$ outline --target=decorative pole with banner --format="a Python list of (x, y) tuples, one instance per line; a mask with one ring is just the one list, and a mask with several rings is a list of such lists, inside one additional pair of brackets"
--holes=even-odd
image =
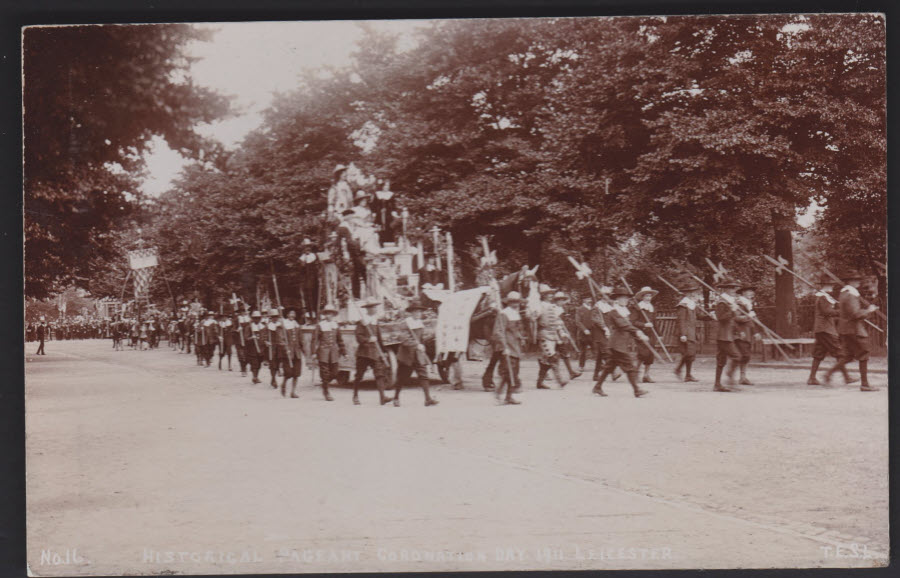
[(149, 298), (148, 294), (150, 283), (153, 277), (153, 273), (158, 265), (158, 253), (156, 247), (149, 247), (133, 250), (128, 253), (129, 263), (129, 268), (134, 277), (134, 290), (135, 302), (138, 312), (138, 319), (140, 319), (141, 305), (146, 303)]

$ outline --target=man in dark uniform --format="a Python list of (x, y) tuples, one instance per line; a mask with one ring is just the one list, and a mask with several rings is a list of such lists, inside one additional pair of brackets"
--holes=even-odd
[(37, 338), (39, 342), (39, 346), (36, 352), (36, 355), (46, 355), (44, 349), (45, 345), (45, 341), (47, 337), (48, 331), (44, 316), (40, 316), (40, 322), (37, 328)]
[(833, 356), (837, 361), (836, 369), (842, 372), (846, 384), (854, 382), (840, 362), (843, 357), (836, 322), (840, 315), (837, 302), (833, 297), (834, 284), (830, 277), (822, 276), (818, 281), (819, 288), (816, 294), (815, 313), (813, 330), (815, 341), (812, 358), (812, 366), (807, 385), (822, 385), (817, 378), (817, 372), (821, 363), (827, 355)]
[(699, 311), (697, 303), (700, 298), (700, 287), (691, 281), (687, 279), (679, 289), (684, 295), (676, 307), (676, 336), (678, 334), (681, 357), (674, 371), (675, 375), (681, 378), (682, 367), (684, 371), (684, 382), (695, 382), (699, 381), (692, 375), (692, 365), (696, 357), (698, 348), (697, 327), (698, 320), (707, 317)]
[(428, 308), (421, 303), (413, 301), (407, 308), (409, 315), (403, 322), (406, 330), (398, 348), (397, 357), (397, 381), (395, 385), (394, 406), (400, 406), (399, 396), (403, 385), (410, 381), (412, 374), (416, 374), (418, 385), (423, 388), (425, 399), (425, 406), (437, 405), (438, 401), (431, 397), (429, 387), (428, 365), (429, 361), (426, 352), (423, 340), (424, 332), (424, 325), (422, 321), (422, 313)]
[(584, 373), (588, 350), (592, 344), (591, 319), (591, 297), (586, 297), (582, 300), (582, 304), (575, 310), (574, 319), (577, 334), (576, 341), (580, 351), (579, 358), (579, 372)]
[(334, 320), (338, 310), (328, 303), (321, 311), (323, 318), (316, 325), (312, 348), (315, 352), (320, 372), (324, 397), (328, 401), (332, 401), (333, 397), (329, 393), (328, 387), (330, 382), (337, 379), (338, 373), (338, 365), (340, 357), (346, 354), (345, 346), (341, 337), (338, 324)]
[(243, 326), (246, 358), (249, 364), (252, 375), (252, 383), (257, 384), (262, 382), (258, 377), (262, 362), (267, 356), (266, 341), (265, 336), (266, 326), (261, 323), (261, 313), (258, 311), (253, 311), (250, 317), (251, 321)]
[(494, 350), (500, 352), (502, 358), (499, 363), (499, 371), (501, 379), (501, 384), (496, 391), (496, 396), (499, 401), (505, 387), (506, 393), (504, 403), (514, 405), (521, 404), (512, 395), (514, 391), (521, 388), (521, 383), (519, 374), (520, 362), (524, 340), (524, 333), (519, 308), (522, 296), (516, 291), (511, 291), (502, 299), (505, 306), (497, 315), (495, 319), (492, 334), (492, 339)]
[(864, 322), (877, 308), (873, 303), (863, 308), (859, 288), (863, 277), (855, 270), (847, 273), (842, 278), (846, 284), (841, 290), (839, 298), (839, 320), (837, 329), (839, 333), (844, 356), (841, 362), (826, 374), (826, 382), (829, 382), (833, 373), (855, 359), (859, 362), (860, 382), (860, 390), (865, 392), (878, 391), (877, 387), (870, 386), (868, 382), (867, 367), (869, 356), (868, 333)]
[(612, 296), (615, 302), (607, 317), (611, 333), (609, 341), (609, 357), (592, 391), (599, 396), (607, 396), (602, 387), (606, 377), (612, 374), (618, 366), (625, 373), (633, 389), (634, 397), (641, 397), (649, 393), (639, 387), (637, 381), (637, 369), (631, 350), (632, 340), (636, 338), (648, 342), (647, 336), (630, 322), (631, 313), (627, 306), (632, 294), (624, 287), (618, 287), (612, 291)]
[(356, 352), (356, 371), (354, 380), (353, 405), (360, 405), (358, 394), (360, 384), (367, 369), (371, 367), (379, 393), (381, 406), (391, 401), (385, 394), (385, 389), (387, 384), (388, 372), (387, 360), (383, 356), (383, 349), (380, 344), (381, 338), (376, 311), (380, 303), (376, 300), (372, 299), (362, 304), (364, 311), (355, 329), (355, 335), (358, 345)]
[(732, 280), (724, 279), (718, 283), (717, 287), (721, 292), (717, 301), (715, 311), (717, 322), (717, 352), (714, 391), (721, 392), (728, 392), (735, 391), (731, 388), (722, 386), (721, 377), (724, 369), (730, 359), (730, 364), (726, 374), (729, 380), (729, 385), (733, 384), (734, 379), (733, 374), (740, 362), (740, 354), (734, 343), (735, 335), (734, 325), (736, 321), (743, 321), (747, 318), (740, 310), (736, 301), (736, 295), (739, 284)]

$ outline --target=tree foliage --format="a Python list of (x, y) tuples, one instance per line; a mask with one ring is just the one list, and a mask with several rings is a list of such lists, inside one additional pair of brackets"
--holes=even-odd
[(350, 161), (390, 182), (412, 214), (411, 229), (420, 235), (435, 224), (453, 233), (460, 255), (474, 252), (479, 234), (491, 235), (504, 273), (528, 261), (554, 283), (576, 282), (566, 255), (590, 262), (597, 278), (611, 284), (625, 273), (635, 282), (655, 283), (655, 271), (666, 271), (673, 259), (705, 269), (705, 258), (721, 261), (738, 277), (766, 284), (774, 275), (760, 255), (771, 254), (776, 228), (793, 227), (794, 217), (814, 200), (825, 208), (817, 230), (833, 254), (881, 261), (885, 251), (886, 162), (884, 21), (879, 15), (832, 15), (440, 21), (420, 30), (415, 49), (402, 49), (396, 38), (369, 29), (360, 44), (353, 68), (305, 78), (296, 91), (277, 96), (261, 125), (225, 161), (195, 165), (152, 210), (156, 240), (172, 263), (172, 278), (182, 291), (197, 283), (228, 289), (275, 270), (293, 285), (300, 240), (325, 235), (321, 217), (333, 166)]
[(93, 257), (117, 258), (111, 232), (133, 213), (143, 154), (154, 134), (164, 137), (171, 148), (190, 158), (213, 159), (222, 147), (197, 135), (193, 129), (197, 123), (211, 121), (227, 112), (227, 100), (192, 84), (187, 72), (189, 61), (184, 52), (185, 42), (206, 38), (204, 33), (188, 25), (169, 24), (148, 26), (96, 26), (28, 27), (23, 33), (25, 174), (26, 295), (41, 297), (70, 282), (88, 278)]

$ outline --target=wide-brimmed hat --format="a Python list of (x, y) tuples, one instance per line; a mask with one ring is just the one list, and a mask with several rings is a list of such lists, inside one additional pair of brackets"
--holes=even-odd
[(270, 308), (269, 312), (268, 310), (268, 315), (271, 316), (279, 316), (280, 314), (277, 308)]
[(251, 318), (256, 317), (260, 317), (261, 319), (262, 315), (261, 312), (257, 310), (255, 310), (250, 314)]
[(653, 289), (648, 286), (643, 286), (635, 295), (635, 299), (639, 301), (646, 295), (650, 294), (654, 296), (658, 294), (658, 291)]
[(554, 301), (561, 300), (566, 300), (568, 299), (568, 295), (561, 291), (558, 291), (554, 293), (553, 298)]
[(836, 285), (837, 283), (833, 278), (827, 275), (821, 273), (815, 280), (816, 285)]
[(345, 171), (348, 167), (347, 166), (342, 164), (338, 164), (333, 170), (333, 174), (337, 174), (337, 173)]
[(334, 306), (330, 304), (326, 304), (321, 310), (322, 313), (335, 313), (335, 315), (338, 311)]
[(375, 299), (369, 299), (365, 301), (363, 301), (360, 305), (361, 307), (366, 308), (370, 308), (379, 306), (381, 304), (379, 300)]
[(511, 291), (505, 295), (502, 299), (503, 303), (514, 302), (520, 302), (522, 298), (520, 293), (517, 291)]
[(627, 297), (631, 297), (632, 293), (625, 287), (620, 285), (616, 287), (612, 290), (611, 295), (614, 298), (623, 296)]
[(412, 300), (408, 305), (406, 311), (425, 310), (429, 309), (429, 307), (419, 300)]
[(740, 287), (740, 283), (732, 279), (728, 278), (724, 278), (716, 283), (716, 286), (720, 288), (736, 288)]
[(682, 282), (678, 288), (681, 291), (685, 293), (689, 292), (698, 291), (700, 288), (700, 286), (690, 280), (685, 280), (687, 281)]
[(756, 289), (756, 285), (748, 282), (746, 283), (741, 283), (739, 286), (739, 292), (743, 292), (748, 290), (752, 290), (755, 291)]
[(599, 288), (599, 292), (602, 296), (602, 294), (610, 295), (612, 294), (614, 289), (610, 286), (604, 285)]
[(540, 294), (553, 293), (554, 291), (549, 285), (545, 284), (540, 284), (538, 290)]
[(311, 246), (315, 244), (308, 238), (304, 238), (301, 244), (302, 247)]
[(356, 193), (354, 199), (357, 200), (370, 197), (366, 191), (360, 189)]
[(858, 270), (854, 269), (848, 269), (839, 276), (844, 281), (858, 280), (862, 280), (864, 277)]

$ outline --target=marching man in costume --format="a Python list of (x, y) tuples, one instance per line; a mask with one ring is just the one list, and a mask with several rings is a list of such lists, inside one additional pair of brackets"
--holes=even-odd
[(206, 367), (210, 367), (212, 358), (214, 354), (216, 345), (218, 341), (219, 332), (220, 328), (215, 318), (215, 313), (212, 311), (208, 311), (207, 316), (202, 325), (203, 353), (203, 358)]
[(607, 396), (602, 387), (604, 380), (619, 367), (625, 373), (633, 389), (634, 397), (641, 397), (649, 393), (638, 386), (635, 361), (630, 351), (632, 340), (636, 338), (642, 341), (646, 342), (650, 339), (630, 322), (631, 312), (627, 306), (632, 294), (624, 287), (617, 287), (612, 293), (614, 304), (607, 318), (612, 333), (609, 342), (610, 354), (592, 392), (600, 396)]
[(528, 312), (529, 316), (537, 321), (538, 340), (541, 351), (541, 356), (539, 360), (539, 371), (537, 382), (537, 389), (551, 389), (543, 384), (548, 373), (552, 370), (560, 386), (564, 387), (568, 382), (560, 370), (560, 358), (558, 348), (560, 340), (559, 328), (562, 323), (557, 307), (549, 300), (554, 292), (548, 285), (540, 284), (539, 289), (541, 300), (535, 309)]
[(558, 333), (560, 341), (559, 342), (558, 351), (560, 358), (566, 367), (569, 375), (570, 380), (574, 379), (582, 375), (582, 371), (576, 371), (572, 368), (572, 364), (571, 360), (572, 356), (578, 354), (577, 346), (566, 325), (564, 304), (568, 301), (568, 297), (563, 291), (557, 291), (553, 297), (553, 302), (557, 309), (557, 313), (560, 320)]
[(740, 356), (739, 361), (739, 369), (740, 373), (739, 384), (744, 385), (752, 385), (746, 374), (746, 369), (751, 357), (751, 343), (753, 335), (752, 317), (756, 316), (754, 309), (753, 299), (755, 295), (755, 287), (748, 284), (742, 284), (735, 299), (746, 320), (735, 320), (735, 345)]
[(281, 394), (285, 397), (287, 379), (291, 379), (291, 389), (290, 398), (299, 398), (296, 392), (297, 382), (302, 370), (301, 333), (301, 327), (296, 318), (296, 311), (292, 309), (288, 313), (288, 317), (280, 322), (284, 330), (280, 332), (284, 338), (284, 347), (279, 349), (279, 364), (283, 373), (283, 379), (281, 387)]
[[(268, 313), (268, 318), (266, 324), (266, 333), (267, 347), (269, 362), (269, 368), (271, 376), (270, 384), (272, 388), (278, 389), (277, 378), (282, 357), (286, 358), (282, 353), (286, 345), (286, 335), (281, 332), (281, 316), (279, 310), (275, 308), (271, 308)], [(282, 386), (282, 393), (284, 396), (284, 386)]]
[(576, 309), (574, 318), (576, 327), (577, 337), (576, 341), (580, 350), (579, 357), (579, 373), (583, 373), (585, 368), (588, 348), (592, 345), (591, 318), (591, 297), (586, 297), (582, 300), (582, 304)]
[(313, 345), (320, 372), (324, 397), (328, 401), (332, 401), (333, 397), (329, 393), (328, 387), (330, 382), (337, 379), (339, 358), (346, 354), (345, 347), (339, 331), (338, 325), (334, 320), (338, 310), (329, 303), (320, 311), (324, 319), (317, 323), (313, 341)]
[(247, 375), (247, 367), (248, 363), (247, 352), (247, 342), (245, 338), (246, 327), (251, 321), (251, 317), (244, 306), (239, 314), (234, 315), (232, 330), (232, 341), (234, 343), (242, 378)]
[[(598, 300), (592, 309), (591, 316), (591, 330), (595, 355), (595, 365), (593, 377), (594, 382), (599, 381), (599, 377), (606, 361), (609, 357), (609, 338), (611, 333), (607, 321), (607, 317), (612, 308), (612, 304), (609, 299), (612, 291), (612, 287), (606, 286), (602, 286), (599, 291), (600, 295)], [(613, 375), (614, 382), (619, 376)]]
[(394, 406), (400, 406), (399, 396), (403, 386), (411, 379), (412, 373), (416, 374), (418, 385), (423, 388), (425, 399), (425, 406), (437, 405), (438, 401), (431, 397), (429, 387), (428, 365), (429, 361), (426, 352), (424, 342), (424, 325), (422, 321), (422, 314), (426, 307), (418, 302), (413, 302), (406, 308), (410, 315), (403, 322), (407, 329), (399, 346), (397, 354), (397, 381), (395, 385)]
[(231, 361), (231, 354), (233, 342), (233, 322), (231, 318), (224, 314), (220, 314), (218, 323), (219, 329), (217, 339), (219, 348), (218, 363), (218, 369), (222, 370), (222, 358), (227, 355), (228, 359), (228, 370), (232, 372)]
[(739, 284), (731, 280), (723, 279), (716, 287), (721, 291), (715, 310), (717, 322), (717, 352), (714, 391), (721, 392), (730, 392), (735, 390), (721, 385), (721, 376), (730, 359), (730, 364), (726, 373), (730, 386), (734, 380), (733, 374), (740, 362), (741, 356), (735, 345), (735, 322), (743, 322), (748, 319), (740, 310), (736, 300), (736, 294)]
[(503, 359), (499, 361), (499, 372), (501, 379), (501, 384), (496, 390), (496, 396), (499, 401), (505, 387), (506, 393), (504, 404), (514, 404), (522, 403), (512, 397), (513, 391), (521, 387), (519, 372), (522, 353), (522, 347), (525, 338), (519, 308), (521, 301), (521, 295), (516, 291), (510, 291), (503, 299), (504, 308), (496, 316), (492, 333), (492, 340), (495, 351), (502, 352)]
[(815, 315), (813, 331), (815, 340), (812, 364), (808, 385), (821, 385), (817, 378), (817, 372), (822, 361), (828, 354), (836, 359), (835, 369), (842, 373), (845, 383), (849, 384), (855, 382), (848, 374), (845, 366), (840, 363), (844, 356), (842, 350), (836, 324), (840, 316), (837, 302), (832, 296), (834, 284), (831, 278), (823, 275), (818, 281), (819, 289), (816, 293)]
[(681, 379), (682, 368), (684, 372), (684, 382), (695, 382), (699, 381), (692, 375), (692, 366), (697, 354), (698, 345), (697, 332), (697, 321), (706, 317), (698, 310), (697, 303), (700, 298), (700, 287), (688, 279), (680, 288), (684, 295), (676, 307), (677, 318), (676, 335), (678, 334), (681, 357), (673, 372)]
[(869, 356), (868, 334), (864, 321), (878, 308), (871, 304), (867, 307), (862, 306), (859, 288), (863, 277), (856, 271), (851, 271), (844, 275), (843, 279), (846, 284), (841, 290), (839, 298), (839, 316), (838, 330), (844, 355), (842, 361), (828, 372), (825, 381), (829, 381), (835, 370), (844, 368), (847, 364), (855, 359), (859, 362), (860, 382), (860, 390), (865, 392), (878, 391), (879, 388), (870, 386), (868, 382), (867, 368)]
[[(632, 323), (646, 333), (652, 333), (656, 319), (656, 312), (651, 300), (659, 292), (645, 286), (639, 290), (635, 296), (635, 310), (632, 315)], [(647, 341), (638, 340), (636, 347), (637, 352), (638, 372), (643, 367), (643, 378), (638, 380), (644, 383), (654, 383), (650, 376), (650, 368), (655, 358), (651, 344)]]
[(355, 335), (358, 345), (356, 352), (356, 371), (354, 381), (353, 404), (360, 405), (358, 394), (360, 384), (364, 375), (368, 368), (372, 369), (379, 394), (381, 406), (391, 401), (385, 394), (388, 377), (388, 366), (380, 344), (381, 337), (376, 312), (380, 301), (372, 299), (362, 304), (363, 312), (355, 330)]
[(250, 317), (250, 322), (243, 326), (246, 356), (252, 375), (252, 383), (256, 384), (261, 383), (258, 376), (263, 359), (267, 358), (265, 335), (266, 326), (262, 322), (260, 311), (253, 311)]

